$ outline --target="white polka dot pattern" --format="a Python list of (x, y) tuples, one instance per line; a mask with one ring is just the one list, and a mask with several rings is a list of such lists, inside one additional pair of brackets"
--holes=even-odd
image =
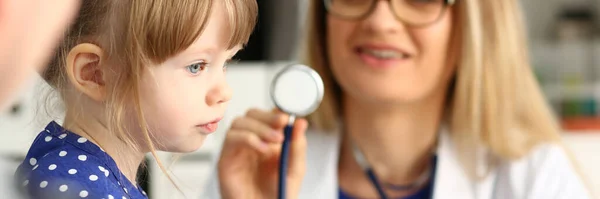
[(82, 199), (83, 198), (87, 197), (89, 193), (85, 190), (82, 190), (79, 195)]
[(97, 181), (98, 180), (98, 176), (96, 175), (90, 175), (89, 177), (90, 181)]
[(76, 141), (79, 143), (84, 143), (88, 141), (87, 139), (82, 137), (83, 138), (80, 138)]
[(61, 185), (59, 188), (60, 191), (62, 192), (66, 192), (68, 190), (68, 186), (66, 185)]
[(76, 134), (60, 128), (56, 123), (53, 127), (48, 127), (36, 137), (33, 144), (26, 157), (19, 167), (18, 179), (22, 179), (18, 183), (30, 192), (38, 194), (30, 198), (47, 198), (49, 194), (55, 198), (119, 198), (148, 198), (147, 193), (128, 181), (119, 170), (113, 159), (101, 148), (89, 140)]
[(40, 184), (40, 188), (46, 188), (48, 184), (48, 181), (42, 181)]

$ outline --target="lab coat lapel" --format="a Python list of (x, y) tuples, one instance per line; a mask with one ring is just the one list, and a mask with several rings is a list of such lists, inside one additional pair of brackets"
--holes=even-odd
[(437, 159), (436, 172), (434, 186), (433, 198), (438, 199), (456, 198), (465, 199), (475, 199), (473, 184), (461, 167), (460, 163), (454, 147), (447, 132), (441, 131), (439, 137), (439, 144), (437, 150)]
[[(497, 174), (497, 170), (492, 170), (486, 178), (479, 182), (476, 182), (467, 175), (459, 161), (457, 152), (448, 132), (445, 129), (440, 132), (439, 139), (439, 144), (437, 150), (437, 156), (438, 160), (434, 185), (434, 198), (437, 199), (456, 198), (467, 199), (476, 199), (474, 198), (484, 199), (493, 198), (495, 182)], [(487, 166), (484, 156), (486, 155), (483, 152), (477, 161), (477, 165), (481, 171), (485, 171)]]

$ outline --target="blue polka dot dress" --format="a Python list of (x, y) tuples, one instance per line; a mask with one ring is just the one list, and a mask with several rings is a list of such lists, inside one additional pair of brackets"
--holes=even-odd
[(146, 193), (140, 188), (131, 183), (119, 170), (114, 160), (98, 146), (82, 137), (66, 130), (55, 122), (51, 122), (35, 139), (25, 159), (18, 168), (15, 174), (15, 178), (25, 194), (33, 198), (77, 198), (132, 199), (147, 198)]

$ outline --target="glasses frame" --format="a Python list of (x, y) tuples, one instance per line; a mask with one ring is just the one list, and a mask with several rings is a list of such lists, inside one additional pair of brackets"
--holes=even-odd
[(373, 0), (368, 10), (363, 14), (358, 16), (352, 17), (347, 16), (336, 13), (331, 11), (332, 0), (323, 0), (326, 12), (334, 16), (342, 19), (351, 20), (362, 20), (369, 16), (373, 11), (378, 1), (388, 1), (390, 9), (394, 15), (396, 19), (406, 24), (411, 27), (425, 27), (438, 22), (442, 17), (448, 8), (454, 5), (457, 0), (445, 0), (442, 8), (437, 18), (431, 22), (423, 23), (410, 23), (401, 18), (399, 14), (394, 10), (392, 5), (391, 0)]

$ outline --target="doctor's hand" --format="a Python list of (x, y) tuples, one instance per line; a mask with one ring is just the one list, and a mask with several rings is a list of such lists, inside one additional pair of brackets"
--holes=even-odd
[[(247, 112), (245, 116), (237, 118), (232, 124), (231, 128), (227, 133), (219, 161), (218, 168), (221, 196), (226, 199), (251, 198), (277, 198), (278, 188), (278, 171), (281, 152), (281, 146), (284, 139), (283, 131), (288, 121), (288, 115), (277, 111), (267, 111), (252, 109)], [(287, 198), (298, 198), (301, 183), (305, 173), (306, 141), (305, 132), (309, 123), (304, 119), (298, 118), (295, 122), (290, 146), (287, 178)]]

